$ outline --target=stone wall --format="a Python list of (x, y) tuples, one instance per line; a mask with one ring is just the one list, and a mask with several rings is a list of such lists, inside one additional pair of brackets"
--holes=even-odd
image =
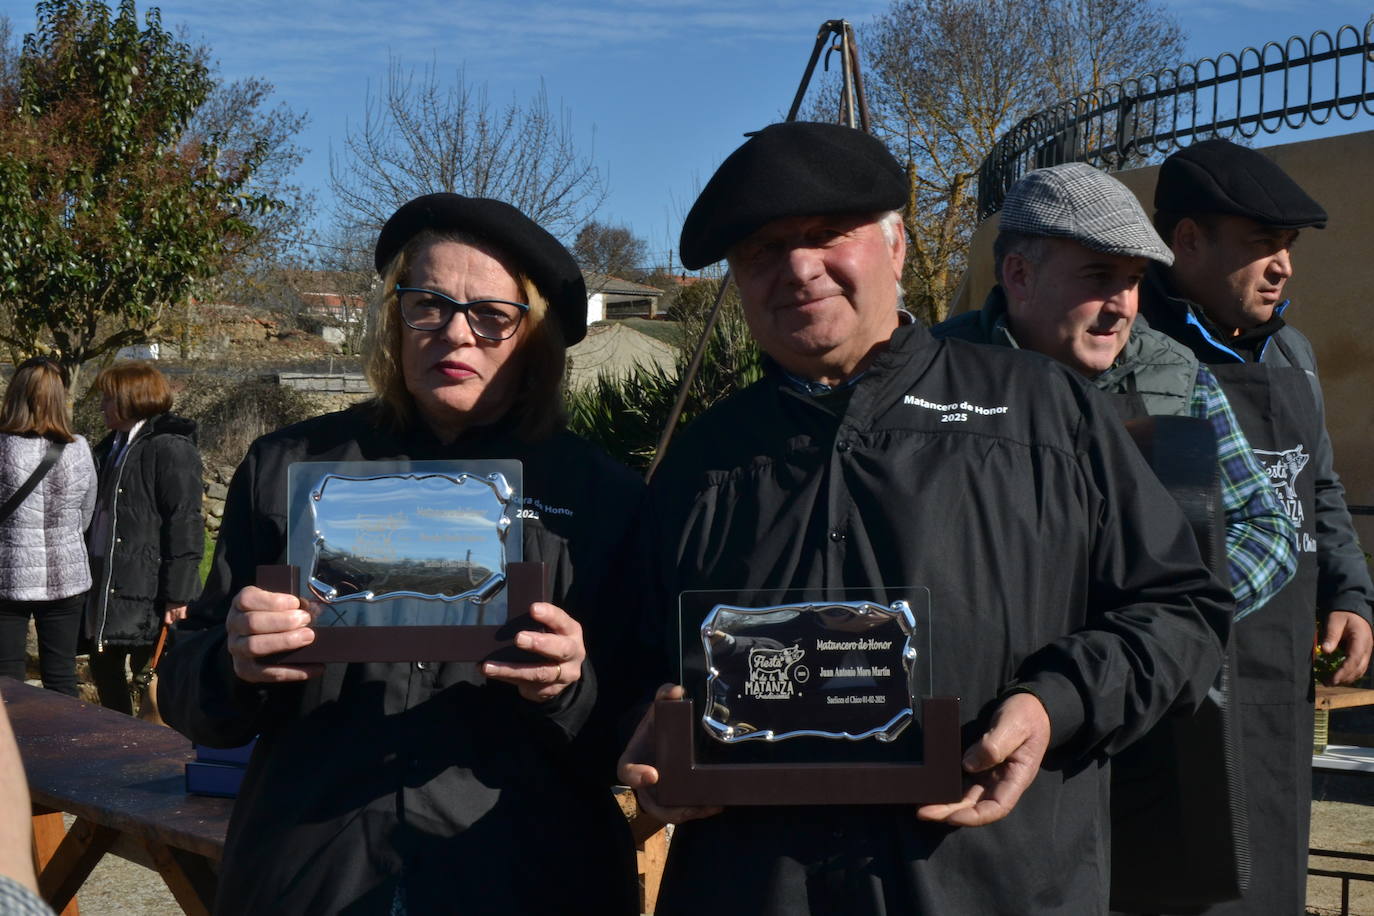
[(331, 393), (343, 395), (355, 395), (360, 399), (370, 396), (371, 390), (366, 378), (361, 374), (338, 374), (295, 372), (281, 372), (277, 374), (278, 384), (300, 391), (315, 393)]
[[(342, 410), (371, 397), (371, 389), (361, 375), (331, 375), (320, 373), (278, 373), (280, 384), (308, 393), (313, 404), (317, 405), (320, 414)], [(203, 510), (206, 530), (213, 539), (217, 535), (223, 514), (227, 490), (236, 466), (206, 460), (203, 470), (204, 497)]]
[(228, 485), (236, 468), (226, 465), (213, 465), (207, 463), (203, 469), (204, 497), (202, 507), (206, 531), (212, 538), (217, 535), (223, 514)]

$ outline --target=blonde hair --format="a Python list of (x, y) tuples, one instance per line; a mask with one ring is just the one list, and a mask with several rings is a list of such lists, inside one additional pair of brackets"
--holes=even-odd
[(68, 443), (74, 441), (66, 399), (66, 371), (56, 361), (43, 357), (36, 357), (21, 363), (10, 381), (0, 408), (0, 433), (44, 437), (57, 442)]
[(559, 322), (551, 317), (548, 301), (531, 280), (506, 255), (483, 240), (461, 232), (425, 230), (409, 240), (383, 270), (381, 288), (370, 305), (368, 324), (364, 342), (364, 371), (377, 397), (370, 404), (379, 423), (399, 433), (413, 428), (419, 419), (414, 399), (405, 384), (401, 342), (403, 324), (397, 304), (396, 285), (406, 285), (406, 274), (421, 250), (437, 242), (450, 241), (473, 246), (497, 258), (513, 276), (529, 309), (522, 322), (526, 327), (518, 348), (520, 378), (509, 413), (517, 418), (516, 435), (528, 442), (546, 438), (562, 427), (565, 421), (561, 396), (565, 362), (565, 344)]
[(170, 386), (165, 377), (159, 370), (144, 362), (127, 362), (110, 366), (99, 373), (93, 383), (94, 388), (114, 402), (114, 412), (116, 419), (122, 422), (144, 420), (168, 411), (172, 408), (173, 398)]

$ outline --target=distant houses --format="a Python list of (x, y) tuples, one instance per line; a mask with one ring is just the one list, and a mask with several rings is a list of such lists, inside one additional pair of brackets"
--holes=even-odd
[[(194, 354), (224, 356), (245, 344), (292, 333), (304, 341), (313, 337), (325, 351), (356, 348), (370, 300), (376, 295), (376, 276), (359, 272), (291, 269), (271, 272), (253, 297), (256, 304), (202, 303), (196, 309), (214, 325), (215, 331), (199, 335)], [(673, 284), (669, 290), (615, 276), (584, 271), (588, 297), (587, 322), (591, 327), (586, 341), (569, 352), (570, 374), (574, 386), (590, 380), (600, 372), (618, 376), (637, 363), (674, 371), (676, 348), (665, 341), (674, 339), (671, 332), (646, 334), (629, 326), (606, 327), (603, 322), (665, 319), (678, 288), (690, 285), (696, 277), (662, 277)], [(155, 342), (121, 350), (121, 358), (157, 359), (172, 354)]]
[(588, 304), (587, 323), (593, 324), (599, 321), (632, 318), (657, 318), (660, 314), (658, 303), (665, 293), (659, 288), (608, 275), (584, 271), (583, 276), (588, 292)]

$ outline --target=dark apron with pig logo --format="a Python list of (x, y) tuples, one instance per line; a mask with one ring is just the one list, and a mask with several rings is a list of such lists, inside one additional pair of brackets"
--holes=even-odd
[[(1252, 858), (1250, 888), (1243, 899), (1207, 910), (1217, 914), (1303, 914), (1309, 834), (1313, 708), (1311, 654), (1316, 617), (1317, 563), (1315, 532), (1315, 469), (1307, 467), (1321, 433), (1321, 420), (1307, 374), (1303, 369), (1248, 363), (1211, 365), (1260, 464), (1266, 469), (1279, 501), (1298, 531), (1298, 569), (1293, 579), (1264, 606), (1239, 622), (1234, 631), (1238, 672), (1236, 692), (1241, 712)], [(1271, 339), (1292, 362), (1292, 357), (1277, 339)]]
[[(1239, 708), (1235, 688), (1235, 647), (1233, 629), (1222, 669), (1208, 695), (1194, 712), (1181, 711), (1164, 717), (1147, 735), (1112, 758), (1110, 910), (1117, 914), (1202, 912), (1211, 903), (1239, 899), (1249, 882), (1250, 843)], [(1205, 564), (1224, 581), (1229, 575), (1216, 437), (1210, 421), (1189, 416), (1151, 416), (1130, 381), (1123, 390), (1106, 393), (1147, 462), (1178, 503), (1199, 543)]]

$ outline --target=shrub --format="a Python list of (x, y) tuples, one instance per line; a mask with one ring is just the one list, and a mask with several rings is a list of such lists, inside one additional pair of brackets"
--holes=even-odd
[(322, 406), (309, 395), (278, 384), (272, 378), (248, 378), (233, 384), (225, 384), (225, 380), (200, 377), (189, 382), (177, 400), (176, 411), (197, 421), (199, 428), (199, 444), (206, 464), (235, 466), (241, 461), (251, 443), (262, 435), (319, 414)]
[[(716, 282), (706, 281), (692, 287), (694, 307), (681, 310), (682, 332), (678, 350), (676, 374), (669, 374), (661, 369), (636, 366), (630, 374), (619, 378), (599, 377), (596, 382), (568, 393), (566, 402), (570, 430), (594, 442), (631, 468), (646, 470), (653, 460), (656, 444), (678, 393), (678, 379), (684, 378), (694, 348), (703, 331), (709, 304), (702, 304), (707, 297), (714, 301)], [(761, 353), (748, 332), (735, 292), (731, 290), (708, 340), (701, 365), (691, 385), (679, 425), (679, 429), (714, 404), (758, 379), (762, 373)]]

